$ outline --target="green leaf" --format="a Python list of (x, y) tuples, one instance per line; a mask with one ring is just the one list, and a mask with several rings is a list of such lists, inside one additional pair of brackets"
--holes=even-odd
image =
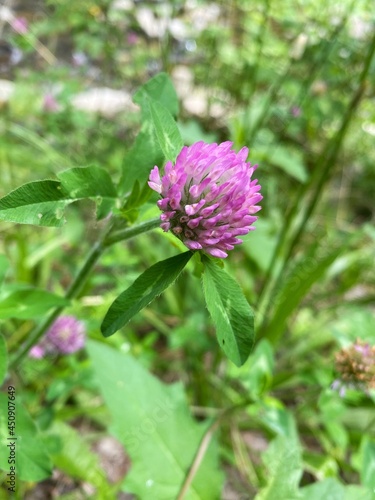
[(205, 268), (203, 275), (203, 288), (207, 306), (216, 327), (217, 338), (220, 346), (231, 361), (240, 366), (245, 362), (249, 355), (254, 343), (254, 315), (242, 291), (237, 282), (215, 263), (207, 257), (203, 257), (203, 261)]
[[(108, 489), (108, 484), (104, 473), (99, 464), (98, 456), (91, 451), (89, 446), (78, 432), (68, 425), (60, 421), (55, 421), (48, 431), (47, 437), (57, 437), (61, 444), (61, 448), (55, 453), (51, 452), (51, 457), (55, 466), (71, 477), (86, 481), (100, 490), (103, 495)], [(95, 498), (105, 498), (101, 496)]]
[(308, 178), (307, 171), (304, 162), (302, 153), (298, 150), (294, 148), (290, 148), (281, 146), (276, 144), (270, 148), (268, 148), (268, 152), (266, 159), (272, 164), (278, 167), (288, 174), (296, 179), (302, 183), (306, 182)]
[[(123, 484), (123, 490), (131, 492), (143, 500), (168, 499), (177, 498), (177, 494), (190, 467), (207, 427), (207, 423), (199, 423), (191, 417), (181, 384), (165, 385), (149, 373), (130, 355), (121, 353), (101, 343), (89, 341), (88, 350), (101, 392), (111, 415), (112, 431), (123, 445), (131, 457), (132, 467)], [(218, 463), (218, 452), (215, 437), (211, 442), (189, 490), (184, 498), (188, 500), (209, 500), (220, 498), (223, 479)]]
[(341, 345), (355, 342), (358, 337), (365, 342), (372, 343), (374, 338), (375, 326), (375, 317), (373, 312), (362, 307), (352, 306), (345, 303), (339, 311), (338, 319), (332, 321), (331, 325), (332, 333)]
[(97, 220), (101, 220), (108, 216), (115, 206), (115, 199), (113, 198), (107, 198), (98, 197), (95, 199), (96, 205), (96, 214)]
[(60, 182), (52, 180), (43, 180), (25, 184), (11, 192), (7, 195), (0, 199), (0, 220), (24, 224), (32, 224), (42, 226), (62, 226), (64, 222), (63, 216), (63, 212), (66, 205), (74, 201), (63, 193)]
[(170, 113), (173, 116), (177, 116), (179, 108), (177, 95), (172, 82), (168, 75), (165, 73), (159, 73), (139, 88), (137, 92), (134, 95), (133, 102), (141, 106), (143, 114), (145, 115), (149, 114), (149, 100), (161, 103)]
[(130, 223), (134, 223), (138, 217), (139, 213), (139, 207), (145, 203), (149, 198), (153, 194), (146, 181), (141, 189), (140, 181), (135, 181), (133, 188), (130, 194), (127, 198), (126, 202), (123, 207), (120, 211), (121, 216), (128, 220)]
[(65, 306), (69, 304), (68, 300), (64, 298), (47, 291), (31, 288), (26, 288), (18, 290), (5, 292), (0, 296), (0, 319), (14, 318), (23, 319), (29, 319), (37, 317), (43, 314), (53, 307)]
[(300, 489), (300, 500), (320, 500), (324, 499), (335, 500), (372, 500), (373, 498), (371, 491), (356, 485), (350, 485), (344, 486), (336, 478), (327, 478), (322, 481), (311, 484)]
[(302, 466), (301, 449), (295, 424), (291, 414), (289, 413), (290, 430), (287, 435), (278, 435), (271, 443), (262, 457), (267, 469), (267, 485), (255, 496), (256, 500), (277, 500), (284, 499), (293, 500), (299, 498), (298, 486), (303, 472)]
[(348, 432), (344, 425), (340, 422), (326, 420), (324, 423), (327, 432), (331, 439), (337, 446), (341, 450), (346, 450), (349, 442), (349, 437)]
[(7, 371), (8, 360), (6, 343), (4, 338), (0, 333), (0, 386), (1, 386), (5, 378)]
[(273, 368), (275, 363), (273, 350), (271, 344), (263, 338), (256, 346), (245, 364), (239, 368), (232, 365), (229, 367), (229, 372), (233, 378), (242, 383), (248, 392), (248, 394), (257, 397), (268, 389), (272, 381)]
[(161, 103), (149, 101), (152, 119), (154, 124), (157, 137), (161, 148), (167, 160), (174, 162), (179, 153), (184, 145), (177, 125), (170, 113)]
[(274, 306), (274, 311), (267, 328), (267, 337), (273, 342), (281, 336), (285, 328), (288, 319), (314, 284), (323, 278), (328, 269), (337, 258), (347, 247), (349, 239), (344, 240), (330, 244), (325, 241), (314, 242), (303, 254), (301, 258), (294, 264), (283, 281), (282, 285), (272, 302)]
[(162, 165), (164, 160), (164, 156), (156, 137), (154, 128), (150, 119), (146, 119), (143, 123), (142, 128), (136, 139), (134, 144), (124, 158), (123, 165), (123, 172), (120, 184), (121, 189), (125, 192), (130, 191), (137, 180), (142, 184), (148, 179), (151, 169), (156, 165)]
[(342, 497), (342, 500), (354, 500), (352, 499), (361, 500), (374, 500), (374, 490), (370, 490), (367, 488), (361, 486), (355, 485), (346, 485), (344, 491), (344, 497)]
[(292, 443), (298, 443), (298, 436), (295, 421), (292, 413), (280, 406), (279, 402), (275, 404), (273, 400), (260, 403), (260, 405), (262, 416), (262, 424), (268, 428), (270, 432), (280, 435)]
[(360, 453), (361, 459), (361, 484), (368, 487), (373, 491), (375, 491), (375, 440), (371, 440), (368, 436), (364, 436), (361, 443)]
[(125, 204), (123, 210), (124, 211), (131, 209), (138, 206), (137, 202), (140, 196), (140, 190), (141, 192), (140, 183), (137, 179), (134, 184), (131, 192), (127, 199)]
[(101, 219), (108, 215), (114, 205), (117, 194), (116, 189), (108, 172), (102, 168), (95, 166), (77, 167), (66, 170), (57, 175), (61, 182), (63, 188), (69, 195), (72, 199), (93, 198), (97, 205), (97, 218)]
[(149, 102), (157, 102), (166, 108), (172, 116), (177, 116), (178, 112), (178, 100), (176, 92), (168, 75), (164, 73), (160, 73), (144, 84), (135, 94), (133, 100), (136, 104), (140, 105), (142, 114), (142, 128), (136, 139), (134, 144), (130, 150), (125, 156), (123, 164), (123, 171), (120, 183), (121, 190), (124, 192), (131, 190), (136, 180), (143, 184), (147, 179), (152, 168), (156, 165), (161, 166), (164, 160), (164, 156), (156, 136), (154, 124), (151, 118)]
[[(16, 408), (16, 421), (15, 436), (10, 436), (8, 428), (8, 396), (0, 392), (0, 443), (3, 450), (11, 450), (6, 446), (12, 442), (12, 437), (17, 437), (16, 444), (16, 474), (17, 478), (23, 481), (41, 481), (52, 475), (52, 467), (43, 442), (37, 428), (29, 414), (19, 402), (17, 393), (15, 394)], [(8, 457), (9, 453), (0, 453), (0, 468), (9, 473)]]
[(95, 198), (100, 206), (104, 198), (116, 198), (117, 193), (108, 172), (99, 167), (92, 166), (83, 168), (77, 167), (66, 170), (57, 175), (61, 181), (47, 180), (37, 181), (25, 184), (0, 199), (0, 220), (8, 221), (25, 224), (32, 224), (42, 226), (62, 226), (65, 222), (63, 216), (64, 210), (67, 205), (81, 198)]
[(301, 500), (320, 500), (328, 498), (331, 500), (342, 500), (344, 497), (344, 486), (338, 481), (334, 478), (328, 478), (324, 480), (302, 488), (300, 491), (302, 496), (301, 495)]
[(102, 168), (95, 166), (90, 166), (88, 167), (76, 167), (60, 172), (57, 176), (60, 180), (63, 188), (69, 195), (73, 199), (99, 197), (116, 198), (117, 194), (115, 187), (108, 172)]
[(218, 141), (218, 137), (216, 133), (208, 132), (204, 131), (199, 121), (193, 119), (183, 122), (179, 121), (178, 126), (184, 144), (191, 145), (199, 141), (203, 141), (207, 143), (212, 143)]
[(335, 459), (331, 456), (324, 453), (304, 450), (303, 456), (304, 462), (304, 467), (305, 471), (318, 478), (322, 480), (326, 478), (338, 476), (339, 472), (339, 468), (338, 464)]
[(148, 269), (126, 290), (117, 297), (110, 307), (102, 323), (101, 330), (104, 336), (108, 337), (127, 324), (132, 317), (151, 302), (155, 297), (159, 295), (170, 285), (175, 281), (193, 254), (189, 251), (159, 262)]
[(256, 230), (249, 233), (249, 234), (242, 237), (243, 241), (241, 247), (249, 258), (256, 263), (259, 268), (263, 271), (266, 272), (269, 266), (277, 244), (277, 236), (281, 221), (273, 221), (264, 217), (257, 219), (256, 226)]
[(255, 140), (251, 152), (251, 157), (255, 163), (269, 164), (279, 168), (289, 175), (302, 183), (306, 182), (309, 177), (304, 156), (300, 149), (289, 145), (287, 146), (280, 145), (280, 143), (275, 141), (275, 137), (273, 133), (266, 129), (262, 129)]

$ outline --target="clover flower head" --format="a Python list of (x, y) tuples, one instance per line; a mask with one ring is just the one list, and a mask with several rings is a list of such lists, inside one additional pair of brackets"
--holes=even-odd
[(84, 323), (78, 320), (73, 316), (61, 316), (55, 321), (40, 342), (31, 349), (29, 355), (34, 358), (39, 359), (43, 357), (47, 354), (71, 354), (83, 348), (85, 343), (85, 328)]
[(43, 98), (43, 110), (46, 112), (50, 112), (52, 113), (57, 112), (61, 109), (60, 105), (53, 94), (49, 93), (46, 93)]
[(28, 33), (29, 30), (28, 23), (27, 19), (23, 17), (16, 17), (11, 21), (11, 25), (13, 29), (17, 32), (22, 35)]
[(339, 379), (335, 380), (332, 385), (332, 389), (338, 389), (342, 397), (345, 393), (346, 389), (357, 389), (366, 392), (371, 389), (375, 389), (375, 347), (357, 338), (356, 342), (347, 347), (340, 350), (335, 357), (335, 362), (336, 370), (339, 375)]
[(43, 358), (45, 354), (45, 350), (43, 346), (41, 344), (37, 344), (32, 347), (29, 353), (30, 357), (34, 358), (35, 359), (39, 359)]
[(72, 55), (72, 61), (74, 66), (79, 67), (83, 66), (88, 63), (88, 58), (84, 52), (78, 51), (79, 52), (74, 52)]
[(161, 211), (161, 228), (165, 231), (171, 231), (191, 250), (200, 250), (215, 257), (223, 258), (227, 257), (227, 251), (232, 250), (235, 245), (242, 243), (238, 236), (245, 235), (250, 231), (256, 229), (253, 225), (257, 218), (254, 214), (261, 209), (257, 204), (263, 197), (259, 192), (261, 188), (256, 179), (251, 179), (256, 167), (247, 162), (248, 148), (244, 147), (237, 153), (232, 149), (233, 143), (228, 142), (208, 144), (201, 141), (182, 149), (174, 164), (170, 161), (166, 164), (164, 176), (160, 177), (159, 169), (156, 165), (150, 173), (149, 186), (162, 196), (157, 204)]
[(299, 118), (297, 117), (301, 116), (301, 108), (298, 106), (293, 106), (290, 111), (292, 116), (295, 118)]

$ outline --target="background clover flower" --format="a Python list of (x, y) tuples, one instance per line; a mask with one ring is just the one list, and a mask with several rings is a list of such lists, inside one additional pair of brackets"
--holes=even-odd
[(85, 328), (84, 323), (78, 320), (73, 316), (61, 316), (55, 321), (40, 342), (33, 347), (30, 351), (30, 356), (34, 358), (41, 358), (48, 354), (71, 354), (83, 348), (85, 343)]
[(157, 205), (162, 210), (161, 227), (164, 231), (172, 231), (190, 250), (201, 250), (215, 257), (226, 258), (228, 250), (232, 250), (236, 244), (242, 243), (238, 236), (244, 235), (255, 228), (253, 224), (257, 218), (254, 214), (261, 209), (257, 204), (263, 197), (259, 192), (261, 188), (256, 179), (251, 178), (256, 167), (247, 162), (248, 148), (244, 147), (237, 153), (232, 149), (233, 143), (229, 142), (208, 144), (201, 141), (189, 147), (183, 147), (174, 164), (169, 161), (165, 167), (165, 174), (161, 179), (158, 167), (154, 167), (150, 174), (149, 186), (162, 196)]
[(348, 347), (342, 349), (336, 354), (335, 359), (336, 370), (339, 375), (339, 379), (335, 380), (332, 385), (332, 389), (339, 389), (342, 397), (345, 393), (345, 389), (357, 389), (367, 391), (371, 389), (375, 389), (375, 346), (372, 346), (367, 343), (357, 339), (356, 342)]
[(16, 17), (12, 19), (11, 24), (12, 28), (17, 32), (22, 35), (26, 34), (29, 30), (28, 23), (27, 19), (23, 17)]

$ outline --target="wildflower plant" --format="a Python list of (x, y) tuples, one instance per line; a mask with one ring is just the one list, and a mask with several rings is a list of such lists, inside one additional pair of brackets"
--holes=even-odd
[(356, 342), (340, 350), (335, 357), (335, 365), (338, 378), (333, 382), (332, 387), (335, 390), (339, 390), (341, 396), (344, 396), (347, 389), (357, 389), (366, 392), (375, 389), (375, 347), (357, 338)]
[[(372, 498), (375, 490), (374, 375), (373, 256), (374, 241), (372, 115), (375, 45), (375, 30), (361, 29), (361, 37), (352, 38), (349, 26), (359, 18), (372, 28), (367, 7), (357, 2), (321, 16), (322, 5), (310, 1), (296, 12), (292, 5), (260, 2), (247, 10), (241, 2), (226, 4), (193, 2), (184, 8), (164, 8), (168, 2), (143, 7), (140, 2), (97, 2), (48, 1), (48, 12), (25, 12), (30, 22), (11, 26), (8, 7), (0, 10), (5, 24), (4, 68), (12, 81), (1, 81), (0, 104), (2, 112), (0, 223), (3, 237), (0, 254), (0, 432), (5, 453), (0, 453), (1, 491), (9, 497), (6, 481), (12, 471), (17, 477), (16, 498), (39, 497), (51, 490), (58, 496), (83, 494), (98, 498), (117, 498), (121, 491), (137, 498), (212, 499), (230, 495), (251, 498)], [(105, 98), (98, 113), (78, 109), (77, 89), (95, 84), (93, 91), (107, 91), (101, 85), (123, 86), (119, 115), (109, 117)], [(133, 95), (134, 107), (127, 100), (127, 87), (160, 67), (168, 67), (176, 81), (185, 112), (177, 127), (179, 108), (175, 90), (166, 74), (156, 75)], [(345, 398), (326, 387), (332, 380), (333, 338), (345, 347), (337, 356), (334, 385)], [(164, 24), (167, 36), (146, 35), (151, 11), (158, 25)], [(118, 442), (110, 456), (96, 446), (110, 432)], [(257, 345), (253, 351), (254, 319), (248, 300), (256, 304)], [(138, 312), (166, 290), (165, 298), (137, 317)], [(243, 292), (227, 269), (235, 269), (247, 291)], [(10, 465), (8, 445), (16, 448), (15, 464)], [(304, 46), (296, 60), (292, 40)], [(18, 68), (13, 68), (21, 51), (27, 51)], [(84, 323), (68, 315), (75, 310)], [(135, 123), (140, 127), (132, 144)], [(136, 31), (137, 43), (127, 37)], [(6, 194), (6, 186), (19, 187)], [(357, 335), (367, 343), (353, 342)]]
[[(98, 219), (105, 219), (105, 230), (91, 251), (64, 298), (47, 292), (49, 300), (44, 312), (56, 306), (12, 357), (12, 363), (18, 363), (31, 349), (31, 355), (41, 357), (52, 348), (67, 353), (82, 347), (83, 337), (71, 334), (68, 344), (60, 341), (60, 327), (71, 320), (66, 317), (58, 318), (69, 301), (78, 295), (97, 261), (105, 250), (112, 245), (158, 227), (171, 232), (185, 244), (187, 251), (154, 264), (135, 280), (133, 284), (116, 298), (104, 318), (101, 329), (104, 336), (110, 336), (129, 322), (131, 318), (174, 282), (194, 255), (203, 266), (202, 281), (207, 307), (215, 323), (218, 341), (225, 354), (237, 365), (242, 365), (250, 353), (254, 340), (254, 320), (252, 311), (238, 284), (216, 261), (225, 258), (241, 241), (240, 237), (253, 230), (261, 196), (258, 181), (252, 177), (256, 168), (247, 161), (248, 150), (245, 146), (237, 153), (231, 142), (208, 144), (200, 141), (188, 147), (184, 146), (174, 118), (178, 110), (176, 94), (166, 74), (160, 74), (145, 84), (134, 96), (134, 102), (140, 106), (144, 124), (133, 147), (126, 155), (120, 181), (116, 184), (105, 169), (98, 166), (74, 167), (57, 174), (57, 178), (27, 183), (0, 199), (0, 220), (24, 224), (61, 227), (64, 223), (64, 210), (67, 205), (82, 199), (91, 199), (96, 202)], [(147, 201), (153, 189), (161, 198), (149, 201), (162, 211), (160, 218), (137, 222), (142, 207)]]
[(165, 231), (171, 230), (190, 250), (200, 250), (217, 258), (226, 258), (228, 251), (233, 249), (235, 245), (243, 242), (237, 237), (246, 234), (255, 228), (253, 224), (257, 218), (254, 214), (261, 208), (256, 205), (262, 198), (259, 192), (260, 188), (257, 179), (252, 180), (252, 175), (256, 167), (252, 167), (250, 163), (246, 163), (248, 148), (244, 147), (237, 155), (232, 149), (234, 143), (226, 142), (219, 144), (207, 144), (201, 141), (189, 147), (184, 147), (178, 156), (174, 165), (170, 161), (166, 164), (164, 177), (160, 177), (159, 168), (155, 166), (150, 175), (149, 186), (162, 196), (157, 205), (163, 211), (161, 228)]
[(37, 344), (33, 346), (29, 353), (32, 358), (41, 358), (47, 355), (54, 354), (64, 354), (62, 355), (72, 354), (83, 348), (85, 344), (85, 328), (84, 323), (73, 316), (63, 315), (58, 318), (51, 326), (44, 337)]

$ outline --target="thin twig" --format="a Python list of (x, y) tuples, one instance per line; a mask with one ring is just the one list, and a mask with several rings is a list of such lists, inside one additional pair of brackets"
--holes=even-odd
[(246, 399), (240, 403), (224, 410), (219, 415), (207, 429), (203, 436), (194, 458), (178, 494), (176, 500), (183, 500), (189, 489), (197, 473), (206, 453), (214, 433), (220, 425), (221, 421), (236, 411), (254, 403), (254, 399)]
[(220, 416), (209, 427), (203, 437), (192, 464), (180, 490), (178, 495), (177, 500), (183, 500), (190, 487), (193, 480), (202, 462), (207, 450), (213, 436), (220, 423)]

